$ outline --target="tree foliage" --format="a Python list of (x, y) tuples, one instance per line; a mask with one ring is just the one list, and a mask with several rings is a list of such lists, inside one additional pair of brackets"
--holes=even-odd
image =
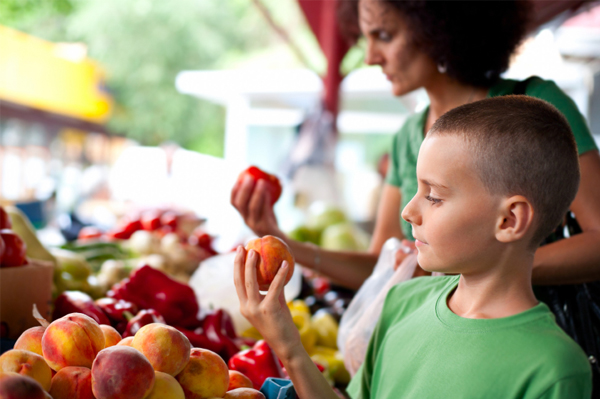
[[(172, 0), (166, 1), (144, 0), (1, 0), (0, 22), (48, 40), (85, 42), (89, 50), (89, 55), (100, 63), (105, 70), (108, 87), (115, 100), (115, 107), (108, 127), (148, 145), (155, 145), (168, 140), (177, 142), (184, 147), (219, 156), (223, 154), (224, 108), (177, 92), (175, 88), (175, 76), (182, 70), (216, 69), (226, 67), (275, 45), (281, 48), (282, 44), (264, 22), (250, 0)], [(291, 25), (297, 26), (300, 19), (297, 9), (295, 15), (286, 14), (295, 20)], [(307, 30), (304, 26), (301, 37), (306, 37)], [(281, 3), (270, 1), (271, 5)]]

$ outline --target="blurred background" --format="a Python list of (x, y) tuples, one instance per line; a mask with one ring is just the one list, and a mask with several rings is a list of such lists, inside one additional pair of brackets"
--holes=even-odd
[[(195, 214), (214, 238), (217, 251), (227, 251), (250, 234), (235, 210), (229, 204), (229, 193), (240, 171), (253, 164), (281, 178), (284, 194), (274, 207), (282, 228), (288, 232), (301, 227), (310, 213), (333, 207), (367, 236), (349, 245), (358, 249), (368, 242), (392, 138), (408, 115), (428, 105), (425, 93), (415, 92), (400, 98), (392, 97), (390, 86), (380, 69), (364, 66), (362, 43), (350, 48), (337, 32), (335, 1), (211, 0), (3, 0), (0, 4), (0, 202), (19, 206), (39, 230), (41, 240), (57, 246), (87, 224), (108, 230), (133, 209), (172, 209)], [(554, 81), (575, 100), (600, 143), (600, 3), (577, 1), (535, 1), (536, 22), (504, 77), (522, 79), (534, 74)]]

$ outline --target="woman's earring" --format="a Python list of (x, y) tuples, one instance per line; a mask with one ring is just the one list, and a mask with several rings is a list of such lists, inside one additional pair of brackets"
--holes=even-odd
[(442, 74), (446, 73), (447, 69), (447, 67), (446, 63), (442, 62), (439, 62), (437, 66), (438, 72)]

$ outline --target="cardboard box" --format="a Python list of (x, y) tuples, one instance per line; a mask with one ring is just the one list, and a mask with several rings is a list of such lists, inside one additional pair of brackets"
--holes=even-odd
[(20, 267), (0, 268), (0, 321), (8, 326), (8, 338), (16, 340), (25, 329), (40, 325), (32, 315), (33, 304), (35, 303), (40, 313), (46, 320), (50, 320), (50, 313), (52, 302), (53, 263), (30, 259), (28, 265)]

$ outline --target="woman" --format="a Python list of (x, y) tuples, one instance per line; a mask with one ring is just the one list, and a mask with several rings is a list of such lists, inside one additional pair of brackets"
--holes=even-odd
[[(288, 238), (279, 228), (262, 181), (256, 184), (249, 178), (232, 189), (231, 202), (243, 217), (247, 225), (259, 236), (270, 234), (284, 239), (292, 249), (298, 263), (317, 271), (348, 287), (358, 288), (371, 273), (384, 242), (392, 237), (413, 239), (409, 227), (400, 217), (401, 210), (416, 193), (416, 159), (420, 145), (429, 129), (439, 116), (460, 105), (489, 97), (516, 93), (520, 85), (515, 81), (501, 79), (499, 75), (508, 68), (510, 56), (525, 34), (527, 21), (527, 4), (522, 1), (474, 2), (360, 0), (344, 2), (351, 11), (346, 13), (346, 26), (352, 32), (352, 15), (358, 16), (358, 26), (366, 41), (365, 63), (380, 66), (391, 83), (393, 95), (400, 96), (424, 87), (430, 100), (430, 107), (409, 118), (394, 139), (390, 166), (378, 211), (373, 237), (368, 253), (326, 251)], [(571, 208), (584, 232), (576, 236), (541, 247), (535, 253), (533, 284), (566, 284), (600, 280), (600, 186), (597, 182), (600, 175), (600, 156), (585, 121), (573, 102), (552, 82), (535, 78), (527, 82), (523, 93), (549, 101), (566, 116), (574, 133), (580, 155), (581, 185)]]

